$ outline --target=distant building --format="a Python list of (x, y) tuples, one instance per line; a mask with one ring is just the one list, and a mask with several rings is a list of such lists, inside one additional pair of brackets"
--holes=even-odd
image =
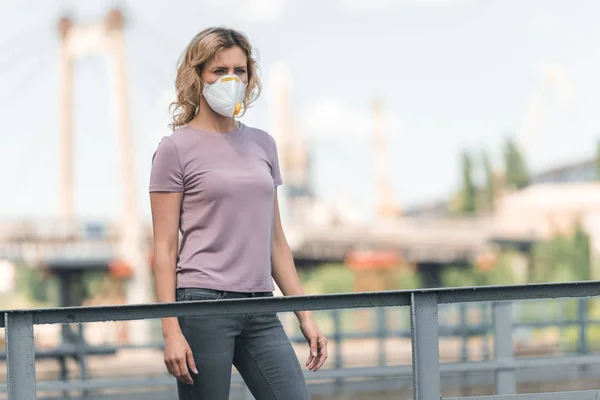
[(527, 236), (531, 235), (540, 238), (548, 238), (558, 232), (570, 233), (578, 221), (588, 230), (600, 233), (600, 182), (572, 182), (570, 183), (544, 183), (531, 185), (523, 189), (509, 194), (497, 200), (495, 204), (494, 221), (495, 229), (514, 236)]
[(589, 159), (554, 168), (532, 175), (532, 184), (547, 183), (557, 183), (580, 182), (593, 182), (598, 180), (598, 167), (595, 159)]
[[(531, 181), (531, 185), (546, 184), (577, 183), (589, 183), (599, 181), (599, 177), (600, 169), (595, 158), (593, 158), (560, 166), (532, 174)], [(448, 205), (448, 200), (440, 200), (427, 203), (423, 203), (408, 208), (405, 212), (405, 216), (420, 217), (433, 217), (448, 216), (450, 212)]]
[[(513, 243), (520, 238), (524, 241), (533, 242), (550, 238), (558, 233), (571, 234), (576, 225), (580, 223), (590, 238), (591, 250), (595, 257), (600, 253), (600, 182), (562, 182), (560, 183), (548, 183), (534, 184), (528, 187), (505, 196), (497, 201), (493, 218), (493, 227), (494, 235), (499, 238), (510, 238)], [(594, 262), (593, 279), (600, 279), (600, 265)]]

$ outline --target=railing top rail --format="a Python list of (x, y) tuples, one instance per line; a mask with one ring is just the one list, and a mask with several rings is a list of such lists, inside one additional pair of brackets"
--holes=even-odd
[[(295, 311), (397, 306), (410, 306), (413, 295), (428, 294), (436, 294), (438, 304), (492, 301), (504, 301), (551, 298), (588, 297), (600, 295), (600, 281), (585, 281), (583, 282), (552, 283), (494, 286), (425, 289), (355, 293), (279, 297), (162, 303), (123, 305), (5, 310), (1, 312), (7, 317), (12, 314), (32, 314), (33, 324), (77, 323), (124, 320), (149, 319), (179, 316), (227, 314), (240, 314), (256, 312), (274, 312)], [(0, 319), (0, 327), (5, 327), (5, 319)]]

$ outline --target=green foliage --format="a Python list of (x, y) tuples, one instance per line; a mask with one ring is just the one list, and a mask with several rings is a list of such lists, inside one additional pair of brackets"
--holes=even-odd
[(500, 255), (496, 261), (494, 268), (489, 271), (478, 271), (483, 282), (488, 285), (506, 285), (522, 283), (515, 272), (516, 259), (523, 256), (516, 252), (511, 252), (507, 251), (500, 254)]
[(397, 290), (402, 290), (417, 289), (422, 287), (421, 279), (419, 274), (411, 270), (403, 268), (397, 272), (396, 276), (396, 280)]
[(484, 171), (485, 181), (485, 185), (483, 193), (483, 201), (484, 207), (489, 210), (493, 209), (494, 202), (496, 194), (495, 175), (487, 152), (483, 150), (481, 157), (482, 166)]
[(526, 187), (530, 181), (529, 173), (524, 158), (514, 140), (509, 138), (506, 142), (504, 151), (506, 183), (509, 187), (513, 187), (519, 189)]
[[(315, 268), (302, 269), (298, 271), (304, 289), (307, 294), (319, 294), (353, 292), (354, 288), (354, 272), (343, 264), (326, 264)], [(373, 331), (376, 326), (376, 309), (360, 309), (338, 310), (343, 332)], [(390, 279), (394, 280), (393, 286), (397, 289), (415, 289), (421, 287), (419, 276), (412, 270), (408, 268), (399, 268), (395, 273), (390, 273)], [(388, 325), (394, 329), (406, 328), (409, 321), (407, 314), (408, 310), (404, 308), (387, 310), (388, 320)], [(334, 327), (331, 310), (326, 311), (314, 311), (314, 316), (323, 332), (327, 335), (333, 335)], [(292, 325), (290, 334), (301, 335), (296, 325)]]
[[(299, 276), (306, 293), (320, 294), (335, 293), (346, 293), (354, 291), (354, 272), (343, 264), (326, 264), (322, 266), (306, 270), (299, 270)], [(420, 277), (417, 273), (407, 268), (400, 268), (389, 277), (394, 280), (394, 289), (416, 289), (422, 287)]]
[(38, 305), (45, 305), (49, 304), (54, 305), (58, 305), (58, 296), (59, 292), (58, 287), (58, 282), (54, 277), (45, 275), (40, 269), (29, 268), (22, 266), (16, 266), (16, 289), (17, 293), (25, 293), (25, 297), (29, 299)]
[(515, 251), (503, 251), (496, 261), (494, 267), (488, 271), (480, 270), (471, 265), (467, 266), (454, 266), (445, 268), (442, 272), (442, 281), (445, 287), (451, 287), (493, 285), (501, 285), (540, 282), (561, 282), (585, 280), (591, 279), (591, 267), (589, 235), (578, 224), (572, 236), (557, 235), (551, 239), (537, 244), (533, 248), (534, 271), (525, 278), (520, 278), (517, 272), (519, 257), (522, 264), (525, 256)]
[(453, 287), (474, 286), (476, 281), (475, 270), (474, 266), (468, 265), (470, 266), (453, 266), (442, 269), (441, 278), (444, 287)]
[[(109, 287), (114, 284), (111, 278), (107, 273), (103, 272), (92, 272), (84, 275), (84, 289), (81, 294), (82, 296), (80, 300), (82, 301), (87, 298), (95, 295), (102, 292), (106, 292)], [(152, 286), (151, 291), (154, 290)]]
[(321, 294), (349, 292), (353, 292), (354, 276), (352, 271), (342, 264), (326, 264), (316, 268), (306, 270), (302, 270), (298, 273), (303, 284), (304, 290), (308, 293), (317, 293)]
[(467, 152), (463, 152), (462, 159), (462, 177), (461, 208), (462, 213), (474, 213), (476, 210), (477, 189), (474, 183), (473, 176), (473, 164), (470, 156)]
[(580, 223), (578, 223), (573, 236), (573, 244), (572, 267), (576, 276), (583, 280), (591, 280), (592, 278), (590, 250), (590, 238), (584, 230)]
[(572, 236), (568, 236), (560, 234), (547, 241), (535, 245), (533, 251), (535, 268), (532, 280), (536, 282), (559, 282), (583, 280), (587, 280), (591, 279), (591, 266), (589, 237), (582, 227), (578, 224)]
[[(10, 302), (15, 307), (21, 308), (26, 307), (35, 307), (58, 306), (60, 291), (58, 279), (52, 275), (39, 268), (31, 268), (20, 265), (16, 265), (16, 292), (20, 298)], [(100, 292), (104, 286), (110, 285), (110, 279), (106, 273), (98, 272), (85, 274), (81, 283), (73, 282), (71, 290), (71, 298), (80, 303), (91, 294)]]
[(477, 269), (474, 265), (460, 266), (450, 266), (442, 270), (442, 280), (443, 286), (448, 287), (480, 286), (495, 285), (505, 285), (518, 283), (518, 280), (513, 270), (514, 257), (517, 256), (513, 253), (507, 252), (500, 255), (493, 268), (488, 271)]

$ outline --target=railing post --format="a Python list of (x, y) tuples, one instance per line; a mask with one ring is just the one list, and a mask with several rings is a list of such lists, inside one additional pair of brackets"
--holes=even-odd
[[(460, 359), (463, 364), (468, 360), (468, 341), (469, 337), (467, 315), (467, 304), (461, 303), (459, 306), (459, 311), (460, 313), (459, 318), (459, 323), (461, 339), (461, 346)], [(466, 382), (467, 374), (461, 371), (460, 378), (460, 387), (461, 391), (465, 390), (467, 386)]]
[(386, 363), (386, 347), (387, 325), (387, 314), (386, 316), (387, 309), (382, 307), (376, 308), (377, 326), (378, 350), (378, 362), (379, 366), (384, 366)]
[[(342, 348), (342, 329), (341, 312), (338, 308), (331, 311), (331, 316), (333, 321), (334, 329), (333, 339), (335, 343), (335, 355), (334, 364), (336, 369), (340, 371), (343, 367)], [(335, 378), (334, 389), (335, 393), (341, 393), (341, 389), (343, 385), (343, 378)]]
[(516, 394), (516, 380), (514, 367), (514, 363), (512, 317), (512, 303), (503, 301), (505, 302), (494, 302), (493, 307), (494, 333), (495, 358), (501, 365), (496, 368), (496, 394), (501, 395)]
[(461, 350), (460, 358), (462, 363), (468, 361), (468, 347), (469, 331), (468, 333), (469, 328), (467, 318), (467, 304), (462, 303), (459, 305), (460, 317), (459, 315), (460, 320)]
[(578, 298), (578, 314), (579, 326), (578, 349), (579, 354), (587, 354), (588, 350), (587, 345), (587, 331), (588, 309), (588, 302), (586, 298)]
[(441, 400), (441, 391), (439, 361), (439, 334), (437, 293), (411, 293), (411, 323), (412, 349), (413, 383), (414, 400)]
[(33, 318), (31, 313), (4, 313), (5, 325), (6, 348), (7, 366), (7, 378), (8, 400), (36, 400), (36, 394), (35, 349), (34, 347)]
[(335, 368), (339, 369), (343, 368), (342, 353), (341, 340), (342, 342), (342, 331), (341, 314), (340, 310), (336, 309), (331, 312), (334, 328), (334, 332), (333, 339), (335, 343)]
[(482, 336), (482, 348), (483, 360), (490, 360), (489, 339), (489, 320), (488, 316), (489, 310), (489, 304), (481, 303), (480, 305), (481, 325), (485, 327), (485, 332)]

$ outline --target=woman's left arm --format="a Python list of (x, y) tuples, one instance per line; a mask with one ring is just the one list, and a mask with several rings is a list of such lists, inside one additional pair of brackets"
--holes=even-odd
[[(288, 244), (282, 227), (278, 202), (277, 189), (276, 187), (274, 199), (274, 228), (272, 242), (271, 258), (272, 268), (272, 275), (276, 283), (281, 290), (284, 296), (292, 296), (304, 294), (295, 266), (291, 250)], [(295, 313), (299, 321), (300, 327), (310, 346), (310, 353), (306, 365), (311, 371), (317, 371), (323, 364), (327, 358), (327, 341), (317, 325), (313, 317), (312, 311), (297, 311)]]

